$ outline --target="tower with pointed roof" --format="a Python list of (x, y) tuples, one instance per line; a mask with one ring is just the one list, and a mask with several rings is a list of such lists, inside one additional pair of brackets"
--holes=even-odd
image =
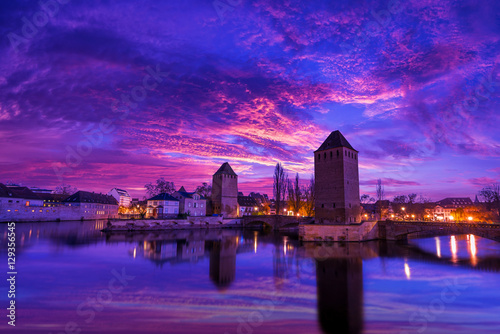
[(238, 217), (238, 177), (231, 167), (228, 162), (224, 162), (213, 176), (212, 187), (212, 193), (211, 197), (212, 201), (212, 209), (214, 214), (222, 214), (224, 218), (233, 218)]
[(314, 152), (315, 170), (315, 217), (316, 223), (323, 224), (345, 224), (360, 223), (360, 217), (359, 175), (358, 168), (358, 151), (354, 149), (342, 134), (338, 130), (332, 132), (320, 147)]

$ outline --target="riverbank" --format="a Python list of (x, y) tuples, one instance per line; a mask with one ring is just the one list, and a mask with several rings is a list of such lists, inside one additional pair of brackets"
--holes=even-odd
[(230, 228), (242, 228), (242, 220), (238, 218), (234, 219), (223, 219), (222, 217), (206, 216), (201, 217), (189, 217), (186, 219), (161, 219), (139, 220), (109, 220), (102, 232), (116, 232), (149, 231), (163, 231), (189, 229), (207, 229)]

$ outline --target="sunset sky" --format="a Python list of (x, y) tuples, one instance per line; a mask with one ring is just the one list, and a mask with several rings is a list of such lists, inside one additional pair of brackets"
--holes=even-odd
[(500, 181), (500, 1), (329, 1), (212, 0), (194, 1), (43, 1), (1, 1), (0, 13), (0, 182), (12, 181), (23, 185), (53, 188), (63, 182), (84, 190), (106, 192), (115, 186), (129, 190), (133, 197), (143, 197), (145, 184), (162, 177), (190, 190), (206, 180), (227, 160), (239, 176), (240, 192), (260, 191), (272, 194), (272, 174), (276, 162), (282, 162), (289, 173), (309, 180), (313, 171), (313, 153), (332, 130), (340, 130), (359, 153), (361, 193), (374, 194), (377, 180), (382, 178), (387, 197), (414, 192), (437, 200), (450, 196), (473, 196), (483, 187)]

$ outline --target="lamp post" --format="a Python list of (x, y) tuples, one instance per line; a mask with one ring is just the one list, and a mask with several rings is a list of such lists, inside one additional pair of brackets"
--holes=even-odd
[(405, 220), (405, 207), (402, 207), (401, 209), (403, 212), (403, 220)]

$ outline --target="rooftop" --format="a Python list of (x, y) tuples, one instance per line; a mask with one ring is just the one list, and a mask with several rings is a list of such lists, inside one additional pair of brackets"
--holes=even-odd
[(167, 193), (162, 193), (148, 199), (148, 201), (179, 201), (178, 199)]
[(221, 166), (214, 175), (224, 174), (228, 175), (232, 175), (237, 176), (237, 175), (233, 170), (229, 164), (230, 163), (226, 162), (221, 165)]
[(345, 147), (355, 151), (359, 152), (353, 148), (347, 140), (341, 133), (339, 130), (337, 130), (332, 132), (318, 149), (316, 152), (330, 149), (340, 147)]
[(64, 202), (77, 202), (98, 203), (103, 204), (118, 205), (116, 199), (112, 196), (99, 193), (90, 192), (84, 191), (79, 191), (65, 199)]

